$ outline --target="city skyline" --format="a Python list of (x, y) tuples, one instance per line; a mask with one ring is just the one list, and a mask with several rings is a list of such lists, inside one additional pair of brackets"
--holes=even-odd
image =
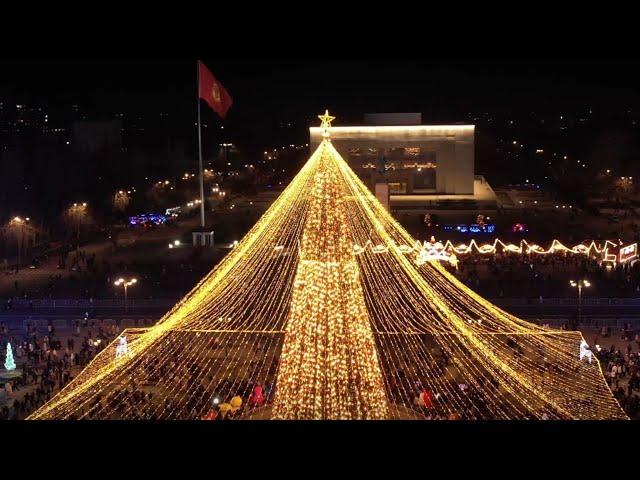
[[(307, 117), (311, 122), (318, 103), (335, 104), (345, 122), (354, 121), (362, 111), (422, 111), (427, 119), (438, 115), (437, 121), (452, 121), (468, 112), (511, 110), (518, 112), (535, 110), (542, 114), (561, 113), (563, 109), (637, 108), (640, 94), (636, 85), (640, 79), (640, 63), (633, 61), (588, 62), (584, 61), (409, 61), (366, 61), (216, 60), (203, 58), (235, 100), (234, 111), (230, 112), (230, 120), (246, 118), (248, 109), (266, 111), (279, 122)], [(18, 103), (35, 104), (52, 109), (79, 104), (91, 115), (112, 115), (124, 110), (130, 114), (181, 113), (194, 111), (196, 103), (196, 58), (189, 60), (23, 61), (5, 62), (5, 71), (0, 81), (0, 97)], [(327, 77), (326, 71), (335, 72)]]

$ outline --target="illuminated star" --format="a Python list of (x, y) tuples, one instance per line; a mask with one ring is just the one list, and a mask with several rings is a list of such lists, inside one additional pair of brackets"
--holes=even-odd
[(328, 138), (329, 129), (331, 126), (331, 122), (336, 118), (334, 117), (329, 115), (328, 109), (326, 109), (324, 115), (318, 115), (318, 117), (321, 121), (321, 127), (323, 130), (323, 136), (327, 136)]

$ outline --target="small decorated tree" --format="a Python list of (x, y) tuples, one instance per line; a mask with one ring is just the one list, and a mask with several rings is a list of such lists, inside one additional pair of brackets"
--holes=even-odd
[(5, 368), (7, 371), (11, 371), (16, 369), (16, 365), (14, 361), (12, 348), (10, 343), (8, 343), (7, 346), (5, 363), (4, 364)]

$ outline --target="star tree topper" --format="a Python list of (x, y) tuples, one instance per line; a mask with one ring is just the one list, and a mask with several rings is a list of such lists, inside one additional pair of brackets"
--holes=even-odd
[(329, 138), (330, 134), (329, 130), (331, 126), (331, 122), (336, 118), (334, 117), (329, 115), (328, 109), (326, 109), (324, 115), (318, 115), (318, 117), (321, 121), (321, 127), (323, 130), (322, 134), (323, 138)]

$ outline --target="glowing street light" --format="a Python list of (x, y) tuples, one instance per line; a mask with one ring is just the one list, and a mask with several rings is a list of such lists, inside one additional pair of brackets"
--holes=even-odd
[(123, 191), (125, 190), (118, 190), (114, 195), (113, 204), (114, 208), (121, 211), (125, 211), (130, 202), (130, 196), (131, 190)]
[(137, 283), (137, 279), (135, 278), (126, 279), (121, 277), (113, 283), (117, 287), (121, 286), (124, 288), (125, 300), (125, 313), (128, 309), (128, 287)]
[(581, 318), (581, 311), (582, 293), (582, 289), (590, 287), (591, 283), (585, 279), (576, 281), (570, 279), (570, 286), (578, 289), (578, 307), (577, 320), (579, 325)]
[(77, 244), (76, 251), (77, 253), (79, 250), (80, 236), (80, 232), (81, 226), (88, 218), (88, 205), (86, 201), (81, 203), (75, 203), (66, 210), (66, 216), (70, 223), (76, 227)]
[(15, 231), (18, 248), (18, 258), (17, 263), (16, 272), (19, 270), (21, 263), (22, 243), (23, 244), (25, 228), (28, 227), (29, 217), (23, 218), (19, 216), (16, 216), (10, 220), (8, 224), (8, 228)]

